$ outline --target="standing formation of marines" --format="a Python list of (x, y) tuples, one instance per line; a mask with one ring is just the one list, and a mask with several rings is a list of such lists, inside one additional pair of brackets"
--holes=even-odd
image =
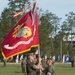
[[(40, 75), (41, 72), (41, 75), (54, 75), (55, 72), (54, 67), (54, 60), (53, 60), (50, 58), (48, 58), (45, 60), (41, 58), (40, 59), (37, 57), (33, 57), (35, 56), (31, 53), (29, 54), (28, 54), (26, 62), (26, 66), (24, 65), (24, 63), (23, 59), (21, 63), (22, 69), (23, 74), (25, 72), (25, 68), (26, 67), (26, 73), (28, 75)], [(25, 66), (24, 68), (23, 66), (24, 66)]]

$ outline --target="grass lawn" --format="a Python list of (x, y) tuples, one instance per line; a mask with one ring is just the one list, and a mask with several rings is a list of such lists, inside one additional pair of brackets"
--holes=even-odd
[[(3, 64), (0, 64), (0, 75), (24, 75), (21, 70), (21, 68), (20, 64), (7, 64), (6, 68), (5, 66), (4, 68)], [(75, 67), (72, 68), (70, 64), (55, 64), (55, 75), (75, 75)]]
[(71, 64), (56, 64), (55, 67), (56, 74), (54, 75), (75, 75), (75, 67), (71, 67)]
[(3, 64), (0, 64), (0, 75), (24, 75), (21, 70), (21, 68), (20, 64), (7, 64), (7, 66), (5, 68)]

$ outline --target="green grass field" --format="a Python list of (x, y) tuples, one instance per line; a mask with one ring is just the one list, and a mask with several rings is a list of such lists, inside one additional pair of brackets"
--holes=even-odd
[(54, 75), (75, 75), (75, 67), (71, 67), (71, 64), (57, 64), (56, 66), (55, 64), (55, 68), (56, 74)]
[[(5, 66), (4, 68), (3, 64), (0, 64), (0, 75), (24, 75), (21, 70), (21, 68), (20, 64), (7, 64), (6, 68)], [(55, 64), (55, 75), (75, 75), (75, 67), (72, 68), (70, 64)]]

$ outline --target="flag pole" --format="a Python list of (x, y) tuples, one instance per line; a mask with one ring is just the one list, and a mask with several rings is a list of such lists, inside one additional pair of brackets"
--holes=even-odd
[[(41, 62), (40, 57), (41, 59), (40, 52), (40, 46), (38, 46), (38, 50), (39, 60), (39, 65), (41, 68)], [(42, 72), (40, 68), (40, 73), (39, 75), (43, 75), (42, 74), (41, 72)]]

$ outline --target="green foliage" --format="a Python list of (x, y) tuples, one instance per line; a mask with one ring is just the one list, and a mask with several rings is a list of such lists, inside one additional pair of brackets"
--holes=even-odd
[[(54, 24), (57, 24), (59, 22), (59, 18), (55, 15), (50, 12), (46, 11), (46, 13), (43, 13), (41, 17), (40, 18), (39, 30), (40, 42), (41, 47), (48, 56), (51, 54), (52, 54), (53, 50), (53, 46), (52, 43), (53, 41), (52, 40), (53, 38), (49, 36), (53, 35), (52, 36), (54, 35), (52, 34), (55, 30)], [(57, 31), (58, 26), (55, 27), (57, 27), (56, 29)], [(54, 22), (56, 23), (53, 23)]]
[[(75, 24), (75, 13), (71, 12), (69, 12), (69, 13), (64, 16), (66, 16), (66, 20), (62, 23), (61, 28), (61, 32), (60, 30), (59, 36), (62, 37), (61, 39), (62, 41), (64, 36), (66, 36), (66, 41), (64, 42), (63, 40), (63, 42), (62, 46), (63, 44), (62, 51), (63, 49), (63, 54), (67, 54), (67, 51), (69, 55), (72, 56), (74, 54), (75, 50), (73, 49), (75, 49), (72, 44), (72, 41), (69, 42), (68, 40), (68, 36), (71, 35), (75, 35), (75, 30), (74, 32)], [(71, 39), (72, 39), (72, 38), (71, 37)]]
[(50, 50), (47, 46), (49, 45), (49, 37), (50, 29), (51, 25), (50, 22), (48, 22), (47, 18), (46, 20), (47, 17), (46, 16), (42, 16), (40, 19), (41, 23), (39, 26), (39, 30), (40, 42), (42, 49), (47, 51)]

